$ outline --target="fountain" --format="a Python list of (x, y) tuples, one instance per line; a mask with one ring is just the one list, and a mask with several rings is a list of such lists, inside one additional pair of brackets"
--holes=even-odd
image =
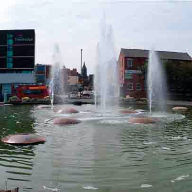
[[(64, 82), (64, 73), (62, 73), (61, 67), (62, 60), (59, 45), (57, 44), (55, 44), (53, 58), (53, 64), (51, 72), (50, 91), (51, 101), (52, 111), (56, 112), (56, 114), (71, 114), (78, 113), (79, 111), (73, 108), (69, 108), (53, 109), (53, 107), (54, 103), (58, 103), (63, 104), (64, 102), (64, 96), (65, 92), (64, 87), (65, 87)], [(54, 123), (55, 124), (59, 124), (66, 125), (78, 123), (81, 122), (75, 119), (66, 118), (66, 117), (64, 118), (57, 118), (53, 121)], [(47, 121), (47, 122), (52, 120), (52, 118)], [(40, 106), (39, 108), (45, 108)]]
[(99, 62), (100, 64), (99, 59), (99, 44), (98, 42), (96, 49), (96, 66), (95, 70), (94, 85), (94, 97), (95, 95), (94, 99), (95, 107), (97, 107), (98, 99), (98, 95), (99, 95), (98, 91), (99, 87), (100, 84), (98, 83), (100, 83), (98, 78), (99, 72)]
[[(83, 191), (81, 190), (115, 191), (147, 191), (170, 191), (175, 189), (181, 191), (192, 186), (190, 179), (192, 172), (190, 168), (191, 164), (192, 146), (191, 140), (192, 136), (191, 128), (192, 124), (192, 112), (185, 116), (180, 114), (156, 113), (149, 113), (141, 109), (134, 110), (125, 106), (119, 110), (119, 114), (112, 111), (108, 115), (108, 107), (115, 106), (114, 97), (118, 95), (118, 87), (116, 63), (112, 38), (112, 32), (111, 28), (105, 25), (103, 29), (102, 38), (98, 45), (98, 62), (95, 83), (95, 91), (96, 95), (101, 95), (100, 107), (105, 114), (101, 115), (93, 105), (84, 105), (76, 107), (81, 111), (66, 109), (72, 105), (65, 105), (65, 109), (60, 109), (56, 111), (47, 110), (44, 105), (36, 108), (33, 106), (6, 106), (0, 109), (1, 114), (0, 119), (1, 137), (0, 148), (1, 152), (0, 165), (0, 184), (3, 185), (2, 181), (7, 178), (12, 182), (11, 186), (17, 185), (21, 180), (23, 188), (23, 190), (42, 191), (42, 186), (44, 190), (61, 191)], [(149, 72), (149, 85), (150, 111), (152, 111), (152, 104), (155, 100), (160, 106), (165, 100), (159, 98), (156, 94), (163, 91), (162, 84), (162, 73), (156, 65), (161, 63), (159, 63), (154, 51), (150, 53)], [(59, 46), (55, 47), (53, 74), (51, 84), (52, 106), (53, 106), (55, 95), (62, 94), (60, 67), (60, 57)], [(31, 145), (33, 141), (45, 142), (45, 144), (33, 147)], [(32, 134), (36, 132), (42, 134), (46, 137), (47, 143), (44, 137), (37, 137)], [(28, 146), (15, 146), (15, 144), (31, 144)], [(174, 110), (188, 110), (185, 108), (174, 108)], [(22, 130), (28, 132), (28, 135), (21, 134)], [(17, 135), (8, 135), (13, 132)], [(161, 84), (156, 91), (155, 88)], [(142, 188), (152, 187), (149, 189)]]
[[(103, 21), (101, 28), (100, 40), (97, 46), (97, 63), (95, 75), (95, 83), (94, 81), (95, 89), (94, 87), (95, 91), (96, 98), (95, 103), (99, 102), (102, 112), (105, 113), (107, 109), (116, 105), (117, 104), (115, 98), (118, 98), (119, 94), (118, 72), (117, 67), (117, 62), (115, 54), (115, 50), (114, 45), (112, 28), (111, 26), (106, 24), (104, 18)], [(98, 94), (100, 97), (98, 102), (97, 98)]]
[(167, 90), (166, 79), (163, 67), (158, 57), (157, 52), (156, 52), (153, 50), (151, 50), (149, 54), (148, 71), (147, 79), (148, 95), (149, 107), (150, 113), (152, 112), (152, 108), (153, 102), (157, 108), (156, 109), (160, 111), (166, 111), (166, 107), (167, 97), (166, 99), (167, 94)]
[(64, 81), (63, 74), (61, 72), (61, 60), (62, 62), (61, 56), (60, 49), (58, 44), (55, 44), (53, 58), (53, 64), (52, 68), (51, 73), (50, 90), (51, 100), (52, 109), (53, 107), (54, 102), (58, 102), (54, 100), (57, 98), (58, 100), (58, 96), (60, 96), (64, 95)]
[[(165, 112), (166, 110), (166, 106), (167, 100), (166, 96), (167, 94), (167, 90), (166, 79), (163, 67), (158, 57), (157, 52), (156, 52), (153, 50), (152, 49), (149, 53), (148, 71), (147, 76), (147, 86), (148, 102), (150, 114), (148, 118), (148, 116), (134, 118), (130, 118), (129, 122), (134, 123), (145, 123), (143, 124), (150, 123), (157, 123), (158, 121), (157, 119), (161, 117), (163, 118), (167, 116), (169, 114), (159, 114), (159, 112), (161, 112)], [(156, 114), (152, 113), (152, 106), (154, 106), (155, 110), (158, 111), (158, 113)]]

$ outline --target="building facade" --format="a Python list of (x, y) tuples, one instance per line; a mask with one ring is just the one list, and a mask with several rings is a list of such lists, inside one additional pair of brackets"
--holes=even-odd
[(62, 70), (60, 71), (62, 71), (63, 81), (64, 83), (63, 84), (65, 92), (70, 92), (74, 90), (75, 91), (79, 90), (78, 89), (79, 81), (79, 75), (80, 77), (79, 73), (78, 73), (76, 68), (71, 69), (73, 70), (67, 68), (64, 66)]
[(90, 74), (88, 78), (89, 81), (89, 85), (90, 89), (94, 90), (93, 89), (94, 85), (94, 74)]
[(25, 30), (0, 30), (0, 101), (4, 100), (6, 98), (3, 98), (11, 95), (12, 86), (16, 86), (20, 84), (28, 84), (35, 83), (34, 71), (35, 55), (35, 31), (32, 29), (29, 29)]
[(78, 84), (79, 80), (79, 77), (77, 76), (68, 76), (68, 85), (74, 85)]
[(87, 68), (85, 64), (85, 61), (81, 70), (80, 83), (81, 81), (81, 83), (84, 88), (87, 87), (88, 87), (89, 83), (88, 77), (87, 74)]
[[(131, 97), (138, 98), (147, 97), (147, 86), (146, 82), (147, 78), (146, 79), (147, 71), (147, 66), (149, 54), (149, 50), (133, 49), (121, 49), (118, 61), (120, 87), (120, 89), (121, 96), (123, 96), (130, 95)], [(175, 52), (161, 51), (157, 51), (157, 53), (160, 59), (162, 64), (172, 62), (175, 66), (176, 68), (180, 65), (178, 64), (184, 62), (190, 64), (192, 60), (192, 58), (186, 53)], [(171, 82), (168, 83), (171, 84)]]
[(35, 70), (35, 77), (36, 83), (39, 83), (49, 85), (51, 77), (51, 65), (43, 64), (36, 64), (35, 67), (34, 72)]

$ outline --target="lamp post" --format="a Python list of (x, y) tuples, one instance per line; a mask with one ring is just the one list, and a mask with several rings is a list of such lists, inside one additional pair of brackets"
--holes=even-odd
[(82, 53), (83, 49), (81, 49), (81, 66), (80, 73), (82, 76)]

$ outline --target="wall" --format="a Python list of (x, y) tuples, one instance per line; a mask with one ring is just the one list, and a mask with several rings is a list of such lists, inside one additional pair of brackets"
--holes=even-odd
[[(146, 97), (145, 84), (145, 76), (143, 72), (144, 72), (144, 66), (147, 59), (145, 58), (132, 58), (124, 57), (123, 53), (122, 55), (121, 53), (119, 59), (118, 65), (119, 63), (119, 70), (121, 91), (121, 96), (124, 96), (129, 95), (132, 97), (137, 98)], [(127, 61), (128, 59), (132, 60), (132, 67), (128, 66)], [(133, 89), (131, 90), (128, 89), (130, 83), (134, 84), (133, 85)], [(138, 82), (141, 86), (141, 90), (137, 90), (137, 86)]]
[(31, 84), (35, 83), (35, 77), (33, 73), (29, 74), (21, 73), (1, 73), (0, 76), (0, 80), (1, 84), (12, 84), (17, 83), (15, 84), (22, 83), (20, 84), (27, 83)]
[(68, 85), (73, 85), (78, 84), (78, 76), (68, 76)]
[(119, 57), (118, 63), (119, 67), (119, 82), (122, 87), (124, 83), (124, 78), (125, 64), (124, 60), (125, 61), (124, 55), (121, 53)]

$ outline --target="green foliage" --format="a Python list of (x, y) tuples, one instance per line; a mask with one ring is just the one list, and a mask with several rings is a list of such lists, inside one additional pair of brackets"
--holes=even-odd
[(142, 73), (141, 75), (143, 79), (146, 79), (147, 77), (148, 63), (147, 59), (146, 61), (145, 59), (144, 65), (141, 66), (140, 69)]
[[(172, 88), (177, 92), (192, 92), (192, 62), (190, 61), (169, 60), (163, 60), (162, 63), (163, 67), (164, 67), (167, 79), (168, 87)], [(141, 75), (144, 80), (146, 80), (147, 77), (148, 61), (146, 60), (140, 70), (142, 71), (142, 75)]]
[(169, 61), (164, 61), (163, 64), (165, 68), (165, 70), (167, 77), (168, 84), (171, 84), (173, 88), (174, 86), (175, 91), (180, 92), (191, 92), (192, 76), (192, 62), (188, 61), (183, 61), (171, 60), (167, 60)]
[(13, 96), (9, 98), (9, 102), (16, 101), (20, 101), (20, 100), (17, 96)]

